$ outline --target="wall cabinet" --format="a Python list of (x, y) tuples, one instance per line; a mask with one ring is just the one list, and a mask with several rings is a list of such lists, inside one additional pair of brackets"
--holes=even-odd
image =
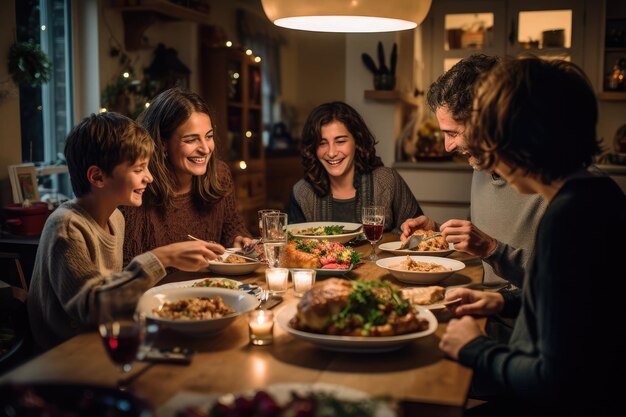
[(251, 233), (256, 231), (257, 216), (256, 211), (264, 206), (266, 202), (265, 151), (262, 140), (263, 127), (262, 104), (261, 63), (253, 56), (240, 49), (233, 47), (216, 47), (211, 44), (208, 28), (202, 27), (199, 32), (200, 36), (200, 69), (200, 90), (203, 97), (214, 111), (214, 127), (216, 134), (216, 146), (219, 157), (229, 163), (236, 185), (236, 195), (239, 209)]
[(602, 90), (599, 95), (600, 100), (615, 101), (626, 101), (626, 4), (621, 0), (606, 0), (606, 11), (602, 61), (601, 65), (603, 77)]
[(581, 64), (583, 60), (584, 18), (584, 0), (498, 0), (464, 1), (441, 0), (433, 3), (431, 11), (432, 49), (433, 60), (431, 70), (433, 80), (460, 60), (474, 53), (502, 56), (516, 56), (524, 52), (529, 52), (542, 57), (551, 58), (559, 57)]

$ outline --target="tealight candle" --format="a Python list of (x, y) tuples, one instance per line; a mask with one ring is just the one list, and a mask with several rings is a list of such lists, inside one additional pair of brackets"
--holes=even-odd
[(304, 295), (304, 293), (310, 290), (315, 281), (315, 270), (311, 269), (293, 269), (291, 273), (292, 273), (292, 279), (294, 286), (294, 295), (300, 297)]
[(269, 268), (265, 270), (266, 279), (269, 291), (274, 294), (278, 293), (282, 293), (286, 291), (288, 286), (288, 282), (289, 270), (285, 268)]
[(249, 333), (250, 343), (254, 345), (264, 345), (271, 344), (273, 340), (273, 326), (274, 324), (272, 311), (268, 310), (254, 310), (248, 314)]

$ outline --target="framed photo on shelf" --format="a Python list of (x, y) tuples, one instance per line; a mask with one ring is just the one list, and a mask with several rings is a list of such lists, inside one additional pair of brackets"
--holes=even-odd
[(38, 187), (35, 164), (31, 163), (25, 163), (27, 164), (11, 165), (8, 167), (11, 184), (14, 203), (20, 204), (27, 199), (31, 201), (39, 201), (40, 197)]

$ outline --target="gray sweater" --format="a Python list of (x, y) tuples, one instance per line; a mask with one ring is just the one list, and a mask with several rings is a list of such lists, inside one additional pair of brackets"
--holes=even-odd
[[(370, 174), (355, 175), (355, 187), (357, 191), (356, 198), (352, 200), (352, 218), (343, 220), (361, 224), (361, 208), (366, 205), (379, 205), (385, 207), (385, 231), (399, 231), (400, 226), (406, 219), (419, 216), (423, 212), (407, 184), (394, 169), (386, 167), (378, 167)], [(333, 199), (330, 193), (323, 197), (317, 196), (311, 185), (303, 179), (294, 185), (289, 208), (289, 223), (295, 223), (325, 221), (337, 221), (337, 214), (333, 210)]]
[(471, 199), (471, 221), (480, 229), (498, 241), (495, 252), (488, 257), (483, 259), (484, 275), (484, 282), (492, 282), (505, 279), (518, 286), (522, 284), (531, 256), (538, 224), (544, 213), (547, 205), (539, 194), (525, 195), (517, 192), (501, 178), (492, 178), (491, 174), (483, 171), (475, 171), (472, 178)]
[(118, 210), (114, 211), (108, 221), (111, 233), (105, 231), (74, 200), (63, 204), (53, 212), (46, 222), (37, 252), (27, 303), (30, 323), (35, 340), (40, 347), (48, 349), (96, 324), (95, 297), (99, 289), (111, 286), (127, 291), (133, 289), (137, 297), (161, 279), (167, 273), (159, 261), (150, 251), (135, 257), (126, 268), (122, 268), (122, 254), (124, 234), (124, 218)]

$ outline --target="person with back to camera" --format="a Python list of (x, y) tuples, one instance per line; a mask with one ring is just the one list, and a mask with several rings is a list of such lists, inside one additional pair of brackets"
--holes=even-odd
[[(483, 261), (485, 284), (506, 280), (518, 286), (521, 285), (533, 245), (534, 232), (546, 206), (540, 195), (519, 195), (498, 175), (480, 171), (477, 166), (478, 161), (467, 153), (465, 134), (467, 126), (472, 114), (473, 90), (474, 84), (481, 74), (486, 73), (497, 64), (498, 58), (480, 54), (476, 54), (460, 61), (430, 86), (427, 96), (428, 105), (434, 113), (444, 134), (445, 145), (447, 152), (456, 152), (469, 157), (469, 162), (475, 169), (472, 178), (470, 205), (470, 220), (452, 219), (445, 222), (438, 227), (447, 241), (455, 244), (455, 249), (480, 257)], [(400, 240), (405, 241), (416, 229), (423, 228), (427, 229), (435, 223), (425, 216), (414, 219), (409, 219), (401, 226), (403, 233)]]
[[(452, 309), (459, 318), (450, 320), (439, 346), (447, 354), (475, 371), (470, 396), (486, 399), (487, 403), (469, 410), (467, 416), (610, 416), (618, 409), (622, 387), (617, 381), (626, 369), (626, 328), (623, 324), (623, 308), (620, 302), (608, 301), (608, 294), (623, 294), (626, 286), (620, 261), (624, 251), (620, 240), (626, 233), (626, 196), (610, 177), (594, 175), (587, 170), (599, 149), (596, 133), (598, 110), (594, 91), (583, 71), (573, 63), (560, 60), (551, 61), (530, 57), (502, 62), (477, 84), (473, 116), (466, 137), (469, 152), (476, 157), (481, 168), (496, 173), (519, 193), (542, 195), (548, 205), (537, 229), (532, 259), (520, 293), (490, 293), (462, 288), (453, 290), (446, 295), (446, 299), (461, 298), (461, 303)], [(504, 345), (482, 334), (473, 316), (495, 314), (517, 316), (510, 341)]]
[(343, 102), (330, 102), (318, 106), (309, 115), (302, 130), (302, 161), (306, 177), (294, 185), (291, 196), (288, 219), (290, 223), (329, 221), (361, 223), (361, 208), (368, 205), (385, 206), (385, 231), (398, 230), (402, 221), (407, 218), (422, 215), (422, 210), (406, 183), (394, 169), (385, 167), (375, 151), (376, 140), (360, 115), (355, 109)]
[(196, 93), (178, 88), (172, 88), (157, 95), (146, 110), (139, 116), (138, 122), (148, 130), (155, 144), (155, 154), (150, 163), (150, 170), (154, 176), (154, 182), (146, 189), (144, 206), (123, 209), (127, 225), (123, 258), (128, 259), (152, 247), (189, 239), (188, 235), (210, 242), (212, 251), (220, 254), (224, 252), (224, 247), (243, 247), (254, 243), (237, 210), (232, 175), (227, 164), (219, 160), (215, 154), (215, 129), (208, 106)]
[(38, 247), (27, 303), (30, 323), (35, 340), (40, 348), (48, 349), (85, 330), (95, 327), (97, 319), (96, 300), (98, 292), (111, 287), (123, 289), (137, 288), (137, 296), (160, 280), (166, 274), (165, 267), (172, 267), (192, 271), (208, 265), (207, 260), (216, 257), (206, 242), (187, 241), (156, 248), (136, 256), (123, 269), (122, 256), (125, 222), (117, 206), (141, 206), (145, 188), (153, 179), (147, 165), (154, 146), (147, 131), (133, 121), (122, 115), (107, 112), (85, 118), (69, 133), (65, 147), (65, 154), (75, 199), (62, 204), (50, 215), (45, 224)]

